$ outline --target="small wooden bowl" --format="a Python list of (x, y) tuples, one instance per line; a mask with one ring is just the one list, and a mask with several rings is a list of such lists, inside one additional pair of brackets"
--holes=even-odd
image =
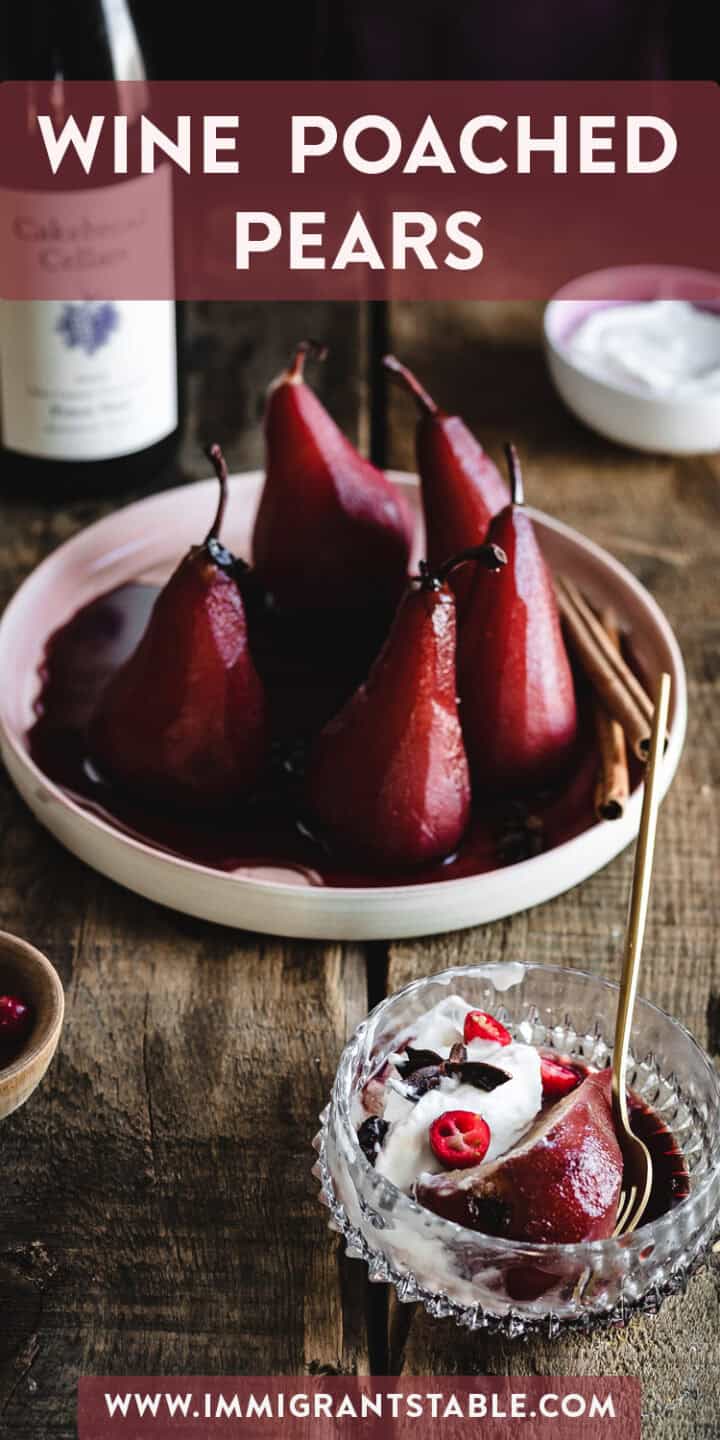
[(25, 1103), (41, 1081), (56, 1051), (64, 1017), (64, 994), (60, 978), (49, 960), (38, 950), (23, 940), (0, 930), (0, 994), (16, 994), (34, 1008), (34, 1024), (19, 1054), (9, 1065), (0, 1068), (0, 1120)]

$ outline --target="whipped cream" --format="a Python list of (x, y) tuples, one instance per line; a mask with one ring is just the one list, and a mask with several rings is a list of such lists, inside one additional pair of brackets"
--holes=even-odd
[(681, 300), (656, 300), (604, 306), (593, 310), (569, 336), (565, 346), (569, 356), (582, 370), (599, 378), (670, 400), (720, 394), (720, 315)]
[[(529, 1128), (542, 1106), (542, 1087), (539, 1051), (527, 1044), (515, 1042), (504, 1046), (494, 1041), (475, 1038), (466, 1044), (468, 1061), (483, 1062), (498, 1067), (511, 1078), (490, 1093), (456, 1077), (443, 1077), (438, 1087), (413, 1100), (413, 1085), (391, 1074), (385, 1084), (382, 1118), (390, 1125), (374, 1168), (407, 1194), (422, 1174), (438, 1174), (444, 1169), (429, 1144), (429, 1129), (433, 1121), (448, 1110), (467, 1110), (484, 1117), (490, 1131), (490, 1144), (484, 1160), (498, 1159), (517, 1144)], [(405, 1042), (417, 1050), (430, 1050), (447, 1060), (452, 1046), (463, 1041), (465, 1017), (474, 1007), (457, 995), (449, 995), (425, 1014)], [(403, 1058), (404, 1046), (390, 1060), (397, 1062)]]

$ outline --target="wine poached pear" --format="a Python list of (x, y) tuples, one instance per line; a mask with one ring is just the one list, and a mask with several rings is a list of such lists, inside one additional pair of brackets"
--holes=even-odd
[[(509, 502), (509, 491), (498, 469), (460, 417), (443, 412), (409, 369), (389, 354), (383, 361), (386, 368), (400, 379), (417, 403), (419, 411), (416, 433), (416, 452), (425, 520), (427, 559), (431, 567), (438, 567), (447, 556), (485, 541), (492, 518)], [(463, 567), (453, 573), (450, 583), (455, 593), (460, 616), (473, 583), (472, 567)]]
[(295, 616), (301, 613), (364, 612), (370, 600), (391, 619), (407, 581), (411, 531), (410, 517), (396, 490), (383, 473), (359, 454), (303, 379), (306, 351), (317, 347), (306, 341), (298, 346), (292, 365), (270, 386), (265, 417), (266, 476), (253, 534), (253, 562), (258, 577), (277, 609)]
[(245, 606), (234, 572), (238, 564), (220, 542), (219, 535), (227, 499), (227, 472), (219, 445), (209, 451), (221, 488), (216, 516), (205, 541), (188, 552), (157, 597), (146, 630), (134, 652), (116, 672), (102, 696), (90, 729), (91, 750), (101, 771), (113, 780), (172, 805), (213, 808), (231, 804), (246, 792), (262, 770), (267, 744), (264, 691), (250, 652)]
[(496, 575), (477, 573), (460, 629), (458, 648), (458, 680), (464, 738), (476, 791), (538, 787), (559, 772), (570, 756), (576, 740), (578, 719), (573, 677), (562, 633), (552, 577), (539, 547), (532, 521), (524, 510), (520, 469), (514, 446), (507, 447), (512, 486), (512, 501), (491, 522), (487, 539), (507, 552), (507, 565)]
[[(407, 588), (388, 637), (367, 678), (334, 719), (327, 724), (310, 749), (306, 779), (306, 796), (311, 812), (323, 828), (350, 851), (387, 866), (407, 867), (443, 858), (457, 848), (469, 820), (471, 801), (470, 778), (458, 711), (456, 679), (456, 620), (454, 595), (446, 580), (452, 563), (433, 574), (426, 565)], [(497, 547), (479, 547), (468, 557), (494, 568), (505, 562)]]
[(623, 1173), (622, 1155), (614, 1129), (610, 1100), (610, 1070), (590, 1074), (574, 1092), (542, 1114), (519, 1144), (499, 1159), (475, 1168), (422, 1177), (417, 1196), (421, 1204), (450, 1220), (490, 1234), (498, 1234), (507, 1239), (538, 1243), (573, 1243), (605, 1239), (613, 1234)]

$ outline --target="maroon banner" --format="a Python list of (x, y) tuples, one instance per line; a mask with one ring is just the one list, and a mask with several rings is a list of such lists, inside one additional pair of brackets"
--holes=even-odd
[(487, 1440), (512, 1440), (521, 1434), (524, 1440), (640, 1440), (640, 1383), (629, 1377), (417, 1377), (408, 1378), (244, 1377), (188, 1377), (170, 1380), (153, 1377), (84, 1377), (79, 1385), (78, 1440), (211, 1440), (213, 1436), (243, 1435), (248, 1440), (382, 1440), (428, 1440), (440, 1431), (445, 1440), (465, 1440), (472, 1427)]
[[(478, 299), (545, 298), (579, 274), (615, 266), (669, 265), (716, 270), (720, 253), (720, 202), (712, 162), (720, 134), (720, 91), (712, 82), (478, 83), (201, 82), (53, 83), (13, 82), (0, 87), (0, 290), (4, 298), (92, 299), (165, 298), (246, 299)], [(672, 293), (683, 295), (682, 276)]]

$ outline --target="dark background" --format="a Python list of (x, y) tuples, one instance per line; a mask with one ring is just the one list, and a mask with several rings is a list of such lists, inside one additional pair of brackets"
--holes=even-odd
[(718, 6), (698, 0), (474, 0), (304, 0), (289, 4), (230, 4), (225, 0), (205, 0), (201, 6), (180, 5), (171, 0), (133, 0), (132, 9), (151, 46), (156, 75), (179, 78), (208, 78), (567, 79), (713, 78), (717, 77)]
[[(128, 0), (156, 77), (186, 79), (550, 79), (718, 79), (719, 6), (711, 0), (473, 0), (296, 0), (280, 4), (262, 0), (205, 0), (198, 6), (183, 0)], [(94, 13), (87, 0), (0, 0), (0, 77), (48, 78), (48, 56), (61, 51), (67, 78), (99, 78), (104, 72), (101, 9)]]

